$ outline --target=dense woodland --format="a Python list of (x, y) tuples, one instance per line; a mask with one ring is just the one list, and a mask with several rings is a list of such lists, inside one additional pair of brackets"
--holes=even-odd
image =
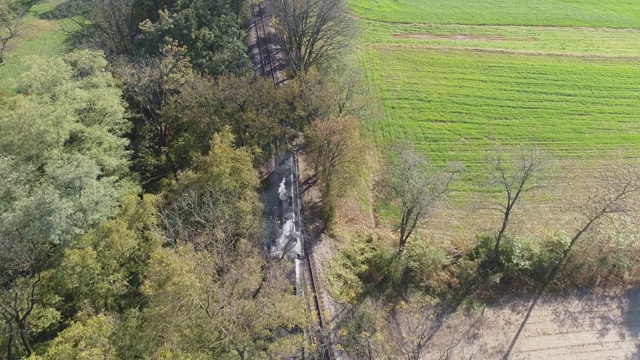
[[(272, 83), (255, 77), (244, 40), (248, 1), (132, 1), (72, 0), (60, 4), (54, 11), (64, 22), (77, 48), (63, 57), (32, 59), (28, 71), (21, 76), (15, 94), (0, 99), (0, 312), (2, 322), (0, 359), (145, 358), (281, 358), (298, 354), (309, 344), (303, 330), (307, 323), (304, 301), (294, 295), (292, 282), (285, 275), (287, 263), (269, 257), (262, 245), (259, 166), (301, 134), (310, 123), (327, 119), (347, 110), (346, 103), (329, 95), (341, 85), (334, 78), (321, 75), (328, 69), (308, 68), (279, 90)], [(3, 26), (20, 22), (24, 3), (2, 1)]]
[[(480, 301), (509, 289), (536, 291), (591, 285), (603, 278), (630, 284), (640, 279), (636, 243), (621, 235), (620, 224), (629, 224), (636, 203), (637, 175), (630, 166), (611, 167), (602, 175), (603, 182), (576, 211), (575, 233), (559, 232), (538, 241), (510, 231), (510, 220), (528, 192), (544, 184), (545, 152), (532, 147), (499, 147), (487, 157), (487, 177), (495, 195), (501, 227), (493, 233), (478, 235), (477, 246), (469, 249), (441, 248), (426, 241), (429, 216), (465, 170), (462, 163), (438, 168), (408, 143), (398, 143), (380, 152), (362, 132), (362, 123), (377, 117), (375, 107), (365, 93), (359, 73), (346, 65), (354, 27), (340, 0), (272, 0), (276, 38), (286, 55), (288, 82), (282, 87), (255, 76), (245, 43), (248, 0), (69, 0), (58, 5), (53, 14), (63, 19), (76, 49), (61, 57), (31, 59), (14, 92), (0, 98), (0, 359), (214, 359), (289, 358), (319, 351), (310, 345), (305, 300), (295, 296), (287, 273), (288, 261), (271, 258), (263, 246), (259, 168), (274, 155), (291, 149), (294, 141), (304, 139), (303, 153), (313, 167), (322, 193), (322, 216), (328, 235), (344, 244), (328, 266), (332, 295), (346, 307), (340, 323), (342, 348), (355, 358), (379, 358), (395, 353), (417, 360), (443, 315), (470, 299)], [(337, 216), (345, 198), (355, 198), (385, 219), (378, 228), (354, 231)], [(0, 0), (0, 18), (3, 29), (0, 62), (24, 11), (24, 2)], [(572, 257), (572, 249), (590, 240), (588, 256)]]

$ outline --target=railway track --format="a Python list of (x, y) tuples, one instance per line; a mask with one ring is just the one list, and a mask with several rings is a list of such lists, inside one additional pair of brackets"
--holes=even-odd
[(270, 36), (268, 31), (267, 20), (269, 16), (265, 11), (262, 1), (251, 1), (250, 3), (252, 19), (252, 27), (256, 37), (256, 45), (258, 49), (260, 65), (258, 71), (265, 79), (271, 78), (275, 86), (278, 85), (278, 78), (276, 74), (278, 67), (274, 44), (269, 39)]
[(299, 227), (303, 242), (305, 268), (307, 272), (305, 279), (304, 294), (307, 300), (311, 321), (310, 335), (312, 335), (312, 342), (316, 344), (320, 350), (323, 359), (334, 360), (335, 356), (331, 342), (329, 318), (327, 320), (323, 309), (327, 308), (324, 303), (320, 290), (321, 286), (316, 266), (315, 258), (311, 249), (310, 239), (304, 226), (304, 221), (300, 213), (301, 207), (299, 189), (299, 169), (297, 156), (294, 156), (294, 170), (296, 182), (296, 194), (295, 198), (297, 202), (296, 211), (298, 211)]
[[(306, 299), (310, 320), (310, 326), (309, 333), (311, 340), (320, 350), (322, 358), (332, 360), (336, 359), (331, 342), (329, 322), (322, 309), (326, 309), (320, 290), (322, 286), (316, 270), (317, 266), (315, 260), (301, 214), (301, 205), (299, 187), (299, 175), (298, 158), (294, 154), (293, 159), (294, 184), (292, 184), (294, 194), (293, 198), (296, 223), (295, 226), (298, 230), (302, 239), (304, 255), (302, 259), (303, 269), (301, 292)], [(252, 20), (248, 29), (254, 33), (257, 50), (257, 75), (273, 80), (274, 86), (282, 86), (285, 77), (283, 73), (284, 64), (279, 53), (279, 48), (270, 40), (271, 34), (268, 24), (269, 15), (266, 11), (262, 0), (250, 2)]]

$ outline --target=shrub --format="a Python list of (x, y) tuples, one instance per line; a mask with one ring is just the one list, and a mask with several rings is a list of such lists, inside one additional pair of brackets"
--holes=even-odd
[(338, 253), (328, 266), (328, 273), (331, 295), (337, 300), (343, 302), (355, 302), (360, 298), (373, 292), (382, 295), (400, 296), (411, 288), (417, 288), (423, 290), (429, 290), (441, 284), (441, 280), (444, 274), (443, 268), (451, 261), (446, 252), (439, 248), (430, 246), (427, 242), (416, 239), (409, 242), (402, 253), (398, 253), (397, 247), (388, 244), (373, 235), (369, 235), (363, 238), (356, 238), (352, 240), (349, 247)]
[(566, 285), (581, 286), (593, 286), (603, 283), (621, 283), (632, 284), (640, 282), (640, 244), (640, 240), (634, 231), (628, 231), (618, 228), (604, 228), (591, 234), (575, 245), (558, 279)]
[(401, 254), (397, 262), (399, 266), (405, 274), (406, 279), (415, 284), (426, 285), (433, 286), (442, 275), (444, 266), (450, 262), (449, 256), (443, 249), (432, 246), (425, 241), (421, 241), (418, 239), (414, 239), (406, 245), (404, 250)]
[(361, 279), (370, 269), (371, 260), (379, 250), (380, 246), (380, 240), (373, 234), (362, 237), (357, 237), (351, 240), (349, 247), (341, 251), (332, 259), (328, 265), (327, 270), (329, 285), (329, 291), (333, 298), (340, 302), (351, 303), (355, 302), (364, 291), (365, 285)]
[[(545, 281), (550, 271), (561, 259), (569, 244), (569, 238), (561, 233), (553, 236), (538, 239), (523, 237), (506, 236), (502, 243), (497, 261), (490, 265), (490, 271), (496, 280), (518, 279), (528, 285)], [(495, 242), (495, 236), (491, 234), (483, 234), (478, 237), (478, 245), (467, 255), (467, 259), (473, 261), (481, 261), (489, 258)]]

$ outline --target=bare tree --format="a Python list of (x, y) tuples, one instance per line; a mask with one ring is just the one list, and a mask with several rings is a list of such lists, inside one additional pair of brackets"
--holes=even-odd
[(274, 0), (271, 4), (270, 12), (274, 15), (275, 21), (274, 26), (278, 43), (284, 52), (289, 71), (295, 76), (305, 73), (315, 65), (323, 62), (335, 56), (338, 51), (348, 46), (353, 33), (353, 22), (346, 12), (343, 0)]
[(19, 279), (11, 284), (3, 284), (0, 294), (0, 314), (5, 321), (11, 332), (9, 334), (9, 342), (7, 346), (7, 359), (12, 359), (12, 352), (13, 340), (17, 332), (19, 338), (27, 356), (30, 356), (33, 352), (33, 347), (31, 341), (28, 320), (36, 304), (36, 290), (41, 279), (40, 273), (32, 277)]
[(386, 320), (387, 316), (387, 311), (381, 301), (369, 298), (348, 309), (341, 319), (341, 337), (340, 342), (350, 357), (356, 359), (365, 359), (369, 360), (380, 359), (391, 359), (398, 350), (390, 332), (389, 324)]
[(11, 232), (0, 233), (0, 319), (4, 320), (7, 329), (8, 341), (6, 353), (8, 359), (12, 359), (12, 352), (15, 346), (14, 339), (19, 339), (25, 353), (29, 355), (33, 352), (28, 321), (36, 303), (36, 291), (39, 284), (41, 274), (50, 255), (46, 245), (18, 238), (18, 236), (10, 236)]
[(400, 347), (400, 351), (410, 360), (419, 360), (426, 349), (429, 342), (438, 331), (446, 318), (446, 313), (442, 305), (430, 300), (415, 297), (400, 307), (394, 308), (390, 316), (391, 329), (395, 342)]
[(22, 20), (27, 10), (16, 2), (8, 0), (0, 0), (0, 66), (4, 65), (4, 57), (9, 41), (16, 37), (21, 29), (23, 24)]
[(79, 35), (99, 47), (112, 52), (132, 56), (136, 55), (136, 42), (142, 32), (139, 25), (141, 19), (140, 15), (145, 10), (140, 7), (141, 2), (137, 0), (71, 0), (58, 10), (56, 16), (71, 22), (68, 31)]
[(542, 152), (535, 147), (520, 147), (514, 151), (505, 152), (501, 146), (498, 146), (491, 160), (494, 170), (491, 181), (492, 185), (497, 186), (503, 191), (504, 199), (497, 209), (502, 215), (502, 221), (501, 226), (496, 236), (496, 241), (489, 259), (492, 262), (499, 254), (500, 246), (506, 232), (514, 209), (523, 194), (539, 187), (534, 183), (534, 179), (539, 169), (544, 163), (544, 157)]
[(398, 224), (399, 238), (399, 251), (401, 252), (412, 234), (420, 222), (425, 219), (429, 212), (446, 194), (451, 182), (463, 169), (462, 164), (451, 164), (448, 170), (442, 171), (431, 166), (425, 157), (417, 153), (410, 143), (399, 143), (392, 148), (383, 170), (383, 175), (380, 184), (382, 197), (387, 201), (396, 206), (400, 214), (400, 220)]
[(581, 237), (601, 220), (607, 217), (616, 216), (623, 216), (633, 212), (634, 208), (637, 212), (638, 196), (640, 189), (640, 175), (635, 167), (627, 165), (623, 166), (615, 166), (603, 170), (601, 177), (601, 185), (594, 187), (590, 187), (586, 201), (580, 206), (583, 219), (580, 225), (571, 239), (563, 257), (566, 258), (575, 244), (579, 241)]
[[(590, 186), (590, 193), (579, 211), (584, 218), (569, 242), (560, 259), (547, 273), (545, 282), (538, 288), (536, 294), (527, 311), (525, 317), (502, 359), (509, 359), (512, 352), (522, 332), (525, 327), (534, 308), (543, 294), (549, 287), (564, 265), (574, 246), (587, 232), (597, 226), (600, 221), (608, 217), (627, 214), (635, 210), (634, 217), (637, 217), (638, 194), (640, 190), (640, 177), (636, 168), (628, 166), (616, 168), (605, 169), (602, 183), (598, 186)], [(570, 198), (566, 201), (571, 203)]]
[(358, 127), (360, 127), (356, 118), (331, 118), (327, 120), (318, 120), (312, 123), (309, 130), (305, 133), (310, 156), (315, 166), (315, 170), (319, 177), (324, 183), (326, 196), (330, 194), (336, 175), (343, 176), (347, 170), (345, 168), (361, 157), (359, 146), (360, 141)]
[(326, 90), (332, 102), (332, 106), (335, 107), (334, 112), (339, 116), (351, 116), (362, 119), (368, 114), (373, 114), (378, 110), (375, 105), (376, 102), (371, 99), (365, 86), (362, 73), (348, 65), (338, 63), (330, 69), (331, 73), (335, 74), (329, 81), (330, 83)]

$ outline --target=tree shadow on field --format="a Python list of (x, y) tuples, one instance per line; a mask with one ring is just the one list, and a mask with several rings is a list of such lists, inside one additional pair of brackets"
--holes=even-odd
[[(429, 348), (435, 338), (441, 331), (445, 331), (445, 325), (450, 317), (461, 309), (471, 299), (473, 294), (482, 287), (495, 272), (492, 269), (493, 263), (486, 261), (482, 261), (478, 266), (473, 276), (463, 284), (461, 289), (457, 291), (451, 291), (446, 293), (434, 294), (441, 302), (436, 308), (429, 320), (429, 324), (427, 329), (421, 336), (422, 347), (425, 349)], [(451, 351), (462, 343), (463, 339), (467, 337), (481, 326), (484, 319), (483, 313), (461, 333), (453, 333), (447, 336), (452, 342), (445, 351), (440, 356), (441, 359), (447, 359), (451, 357)], [(401, 301), (401, 296), (391, 301)]]
[(81, 16), (83, 11), (74, 0), (69, 1), (65, 1), (57, 5), (53, 8), (38, 15), (39, 19), (57, 21), (61, 29), (65, 32), (66, 36), (64, 42), (69, 50), (81, 47), (85, 45), (91, 45), (86, 37), (77, 27), (77, 19), (74, 20), (74, 17)]
[(533, 299), (529, 307), (523, 320), (502, 359), (505, 360), (509, 358), (522, 333), (533, 311), (540, 299), (545, 293), (553, 281), (564, 265), (570, 251), (566, 251), (562, 258), (557, 262), (555, 266), (551, 268), (546, 277), (544, 282), (536, 291)]
[(20, 6), (27, 10), (27, 11), (36, 4), (43, 0), (22, 0), (20, 1), (19, 2)]
[(75, 1), (65, 1), (58, 4), (51, 9), (40, 14), (39, 13), (39, 18), (46, 20), (63, 20), (73, 16), (81, 15), (79, 12), (80, 9)]
[(628, 302), (627, 306), (623, 313), (624, 317), (622, 322), (628, 331), (635, 339), (635, 347), (634, 358), (640, 358), (640, 288), (636, 288), (628, 289), (623, 296)]
[[(618, 324), (627, 329), (625, 331), (618, 326), (618, 336), (620, 340), (626, 341), (628, 336), (632, 336), (635, 342), (635, 349), (631, 358), (637, 358), (640, 354), (640, 288), (627, 289), (622, 295), (600, 295), (588, 290), (581, 290), (571, 294), (562, 294), (548, 295), (545, 291), (548, 285), (553, 280), (551, 277), (546, 284), (536, 292), (527, 308), (524, 318), (502, 358), (504, 360), (509, 359), (520, 337), (540, 299), (545, 295), (545, 302), (557, 304), (558, 310), (553, 311), (554, 322), (562, 328), (577, 330), (581, 327), (591, 329), (596, 332), (599, 338), (603, 339), (615, 329)], [(567, 296), (572, 296), (577, 303), (572, 303), (567, 307)], [(603, 307), (611, 311), (595, 316), (593, 315), (601, 312)], [(622, 323), (616, 315), (622, 314)]]

